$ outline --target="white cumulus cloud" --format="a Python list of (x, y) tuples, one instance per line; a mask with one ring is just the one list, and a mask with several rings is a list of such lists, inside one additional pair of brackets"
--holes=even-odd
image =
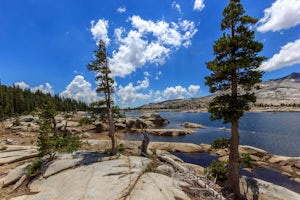
[(159, 80), (159, 77), (163, 74), (161, 73), (163, 72), (159, 71), (156, 73), (155, 80)]
[(262, 63), (260, 69), (264, 71), (272, 71), (281, 68), (294, 65), (296, 64), (300, 64), (300, 55), (299, 51), (300, 47), (300, 39), (298, 39), (293, 42), (288, 43), (282, 47), (280, 51), (267, 61)]
[(176, 9), (179, 13), (182, 13), (181, 6), (175, 1), (173, 2), (172, 3), (172, 8)]
[(132, 16), (129, 19), (133, 28), (127, 32), (124, 28), (119, 28), (115, 29), (115, 36), (116, 42), (119, 46), (117, 50), (113, 52), (112, 58), (110, 58), (110, 65), (113, 76), (125, 77), (133, 72), (138, 68), (142, 67), (148, 63), (158, 65), (164, 64), (170, 53), (177, 50), (182, 46), (187, 47), (191, 45), (191, 41), (197, 30), (193, 21), (181, 20), (177, 23), (173, 22), (169, 23), (163, 20), (158, 21), (146, 20), (143, 19), (139, 16)]
[(126, 8), (124, 7), (120, 7), (116, 10), (120, 13), (125, 13), (126, 12)]
[(174, 87), (170, 87), (166, 88), (163, 92), (163, 96), (167, 99), (183, 99), (184, 97), (187, 93), (187, 92), (186, 88), (185, 88), (181, 86), (176, 86)]
[(198, 11), (202, 11), (204, 8), (205, 7), (204, 0), (196, 0), (194, 1), (194, 5), (193, 9)]
[(264, 16), (263, 18), (259, 20), (259, 25), (256, 29), (261, 32), (274, 31), (279, 31), (284, 29), (288, 29), (297, 25), (300, 23), (300, 0), (276, 0), (272, 5), (272, 6), (264, 10)]
[(108, 29), (109, 25), (107, 20), (103, 19), (99, 19), (96, 25), (94, 20), (91, 21), (91, 26), (90, 30), (93, 36), (94, 40), (98, 43), (99, 40), (103, 40), (106, 44), (109, 44), (110, 40), (108, 37)]
[(143, 90), (148, 88), (149, 86), (149, 80), (146, 76), (143, 81), (138, 81), (136, 86), (135, 86), (131, 83), (130, 83), (124, 87), (125, 86), (119, 86), (117, 91), (116, 93), (119, 98), (122, 105), (123, 106), (129, 106), (135, 103), (139, 100), (143, 100), (151, 98), (151, 94), (142, 93), (140, 90)]
[(23, 90), (28, 89), (30, 89), (30, 86), (26, 83), (22, 81), (21, 82), (17, 82), (13, 84), (14, 86), (18, 87)]
[(49, 83), (45, 83), (45, 85), (41, 85), (31, 88), (31, 91), (36, 92), (36, 91), (40, 91), (46, 94), (49, 93), (52, 95), (53, 93), (54, 95), (54, 92), (51, 85)]
[(198, 85), (191, 85), (187, 88), (183, 87), (179, 85), (180, 86), (170, 87), (166, 88), (161, 94), (161, 96), (156, 97), (157, 99), (162, 100), (177, 99), (181, 99), (189, 97), (194, 97), (199, 92), (200, 88), (200, 86)]
[(66, 88), (63, 92), (60, 93), (60, 96), (63, 97), (70, 98), (74, 99), (78, 101), (82, 101), (88, 103), (88, 104), (94, 101), (98, 101), (99, 99), (96, 92), (92, 88), (91, 84), (87, 81), (85, 80), (83, 76), (79, 75), (78, 74)]
[(149, 77), (150, 75), (151, 74), (147, 71), (145, 71), (144, 74), (144, 76)]
[(198, 85), (191, 85), (188, 87), (188, 91), (190, 96), (194, 96), (199, 92), (200, 88), (200, 86)]
[(54, 93), (54, 92), (52, 88), (51, 84), (47, 83), (44, 84), (46, 85), (41, 85), (33, 87), (32, 87), (24, 82), (23, 81), (21, 82), (17, 82), (13, 84), (21, 89), (26, 90), (24, 89), (28, 89), (32, 92), (36, 92), (39, 91), (46, 94), (50, 93), (52, 96)]

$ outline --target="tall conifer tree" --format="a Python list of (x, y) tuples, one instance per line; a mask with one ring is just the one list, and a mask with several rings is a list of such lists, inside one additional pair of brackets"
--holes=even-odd
[(231, 0), (223, 12), (223, 18), (221, 22), (221, 29), (224, 35), (214, 43), (213, 47), (215, 59), (206, 63), (208, 69), (212, 71), (211, 75), (206, 77), (206, 85), (209, 85), (211, 93), (220, 92), (209, 104), (209, 110), (212, 120), (223, 120), (224, 123), (231, 123), (231, 137), (229, 161), (228, 171), (227, 186), (228, 190), (234, 193), (235, 199), (241, 199), (239, 184), (239, 153), (238, 149), (239, 143), (239, 134), (238, 130), (239, 120), (245, 111), (249, 110), (249, 104), (255, 102), (256, 98), (253, 89), (256, 84), (261, 82), (262, 73), (258, 69), (265, 57), (258, 55), (264, 46), (255, 40), (255, 33), (251, 28), (258, 20), (246, 15), (240, 0)]
[(95, 55), (95, 60), (88, 64), (88, 70), (96, 72), (96, 81), (98, 82), (98, 86), (96, 90), (97, 93), (103, 93), (105, 98), (106, 110), (107, 119), (109, 124), (109, 138), (110, 136), (112, 142), (112, 146), (111, 155), (115, 155), (117, 153), (117, 149), (115, 133), (115, 129), (112, 110), (112, 104), (113, 102), (111, 96), (113, 92), (114, 94), (114, 81), (111, 77), (111, 70), (110, 70), (107, 56), (106, 45), (104, 41), (100, 40), (98, 44), (98, 48), (95, 52), (94, 57)]

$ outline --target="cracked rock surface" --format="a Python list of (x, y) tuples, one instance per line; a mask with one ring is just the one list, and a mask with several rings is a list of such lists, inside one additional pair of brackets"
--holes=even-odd
[(91, 200), (102, 199), (124, 199), (127, 197), (139, 178), (151, 163), (151, 160), (143, 157), (125, 156), (121, 156), (119, 159), (102, 162), (98, 162), (85, 166), (84, 165), (76, 168), (66, 170), (47, 178), (41, 178), (34, 181), (30, 184), (30, 190), (33, 192), (38, 192), (37, 194), (24, 196), (13, 198), (15, 200), (34, 200), (57, 199), (87, 199)]

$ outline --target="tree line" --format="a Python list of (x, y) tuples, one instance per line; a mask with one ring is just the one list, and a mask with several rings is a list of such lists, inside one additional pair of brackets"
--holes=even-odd
[(82, 110), (87, 110), (88, 106), (86, 103), (74, 100), (70, 98), (65, 98), (61, 97), (57, 94), (52, 97), (50, 93), (46, 94), (40, 91), (33, 92), (28, 89), (24, 90), (16, 86), (10, 86), (0, 85), (0, 120), (10, 117), (18, 116), (25, 114), (29, 114), (36, 110), (37, 108), (41, 108), (42, 106), (49, 97), (56, 107), (57, 111), (68, 112)]

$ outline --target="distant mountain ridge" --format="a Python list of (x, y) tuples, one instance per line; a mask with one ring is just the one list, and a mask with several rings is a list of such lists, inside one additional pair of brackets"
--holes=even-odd
[[(260, 90), (256, 91), (257, 101), (252, 107), (252, 109), (262, 108), (267, 107), (274, 107), (272, 108), (281, 107), (300, 107), (300, 73), (295, 72), (291, 74), (282, 78), (268, 80), (260, 84), (261, 88)], [(147, 104), (137, 108), (137, 109), (158, 110), (184, 110), (197, 111), (206, 110), (209, 102), (215, 95), (208, 96), (196, 98), (184, 99), (169, 100), (157, 103), (153, 103)]]

